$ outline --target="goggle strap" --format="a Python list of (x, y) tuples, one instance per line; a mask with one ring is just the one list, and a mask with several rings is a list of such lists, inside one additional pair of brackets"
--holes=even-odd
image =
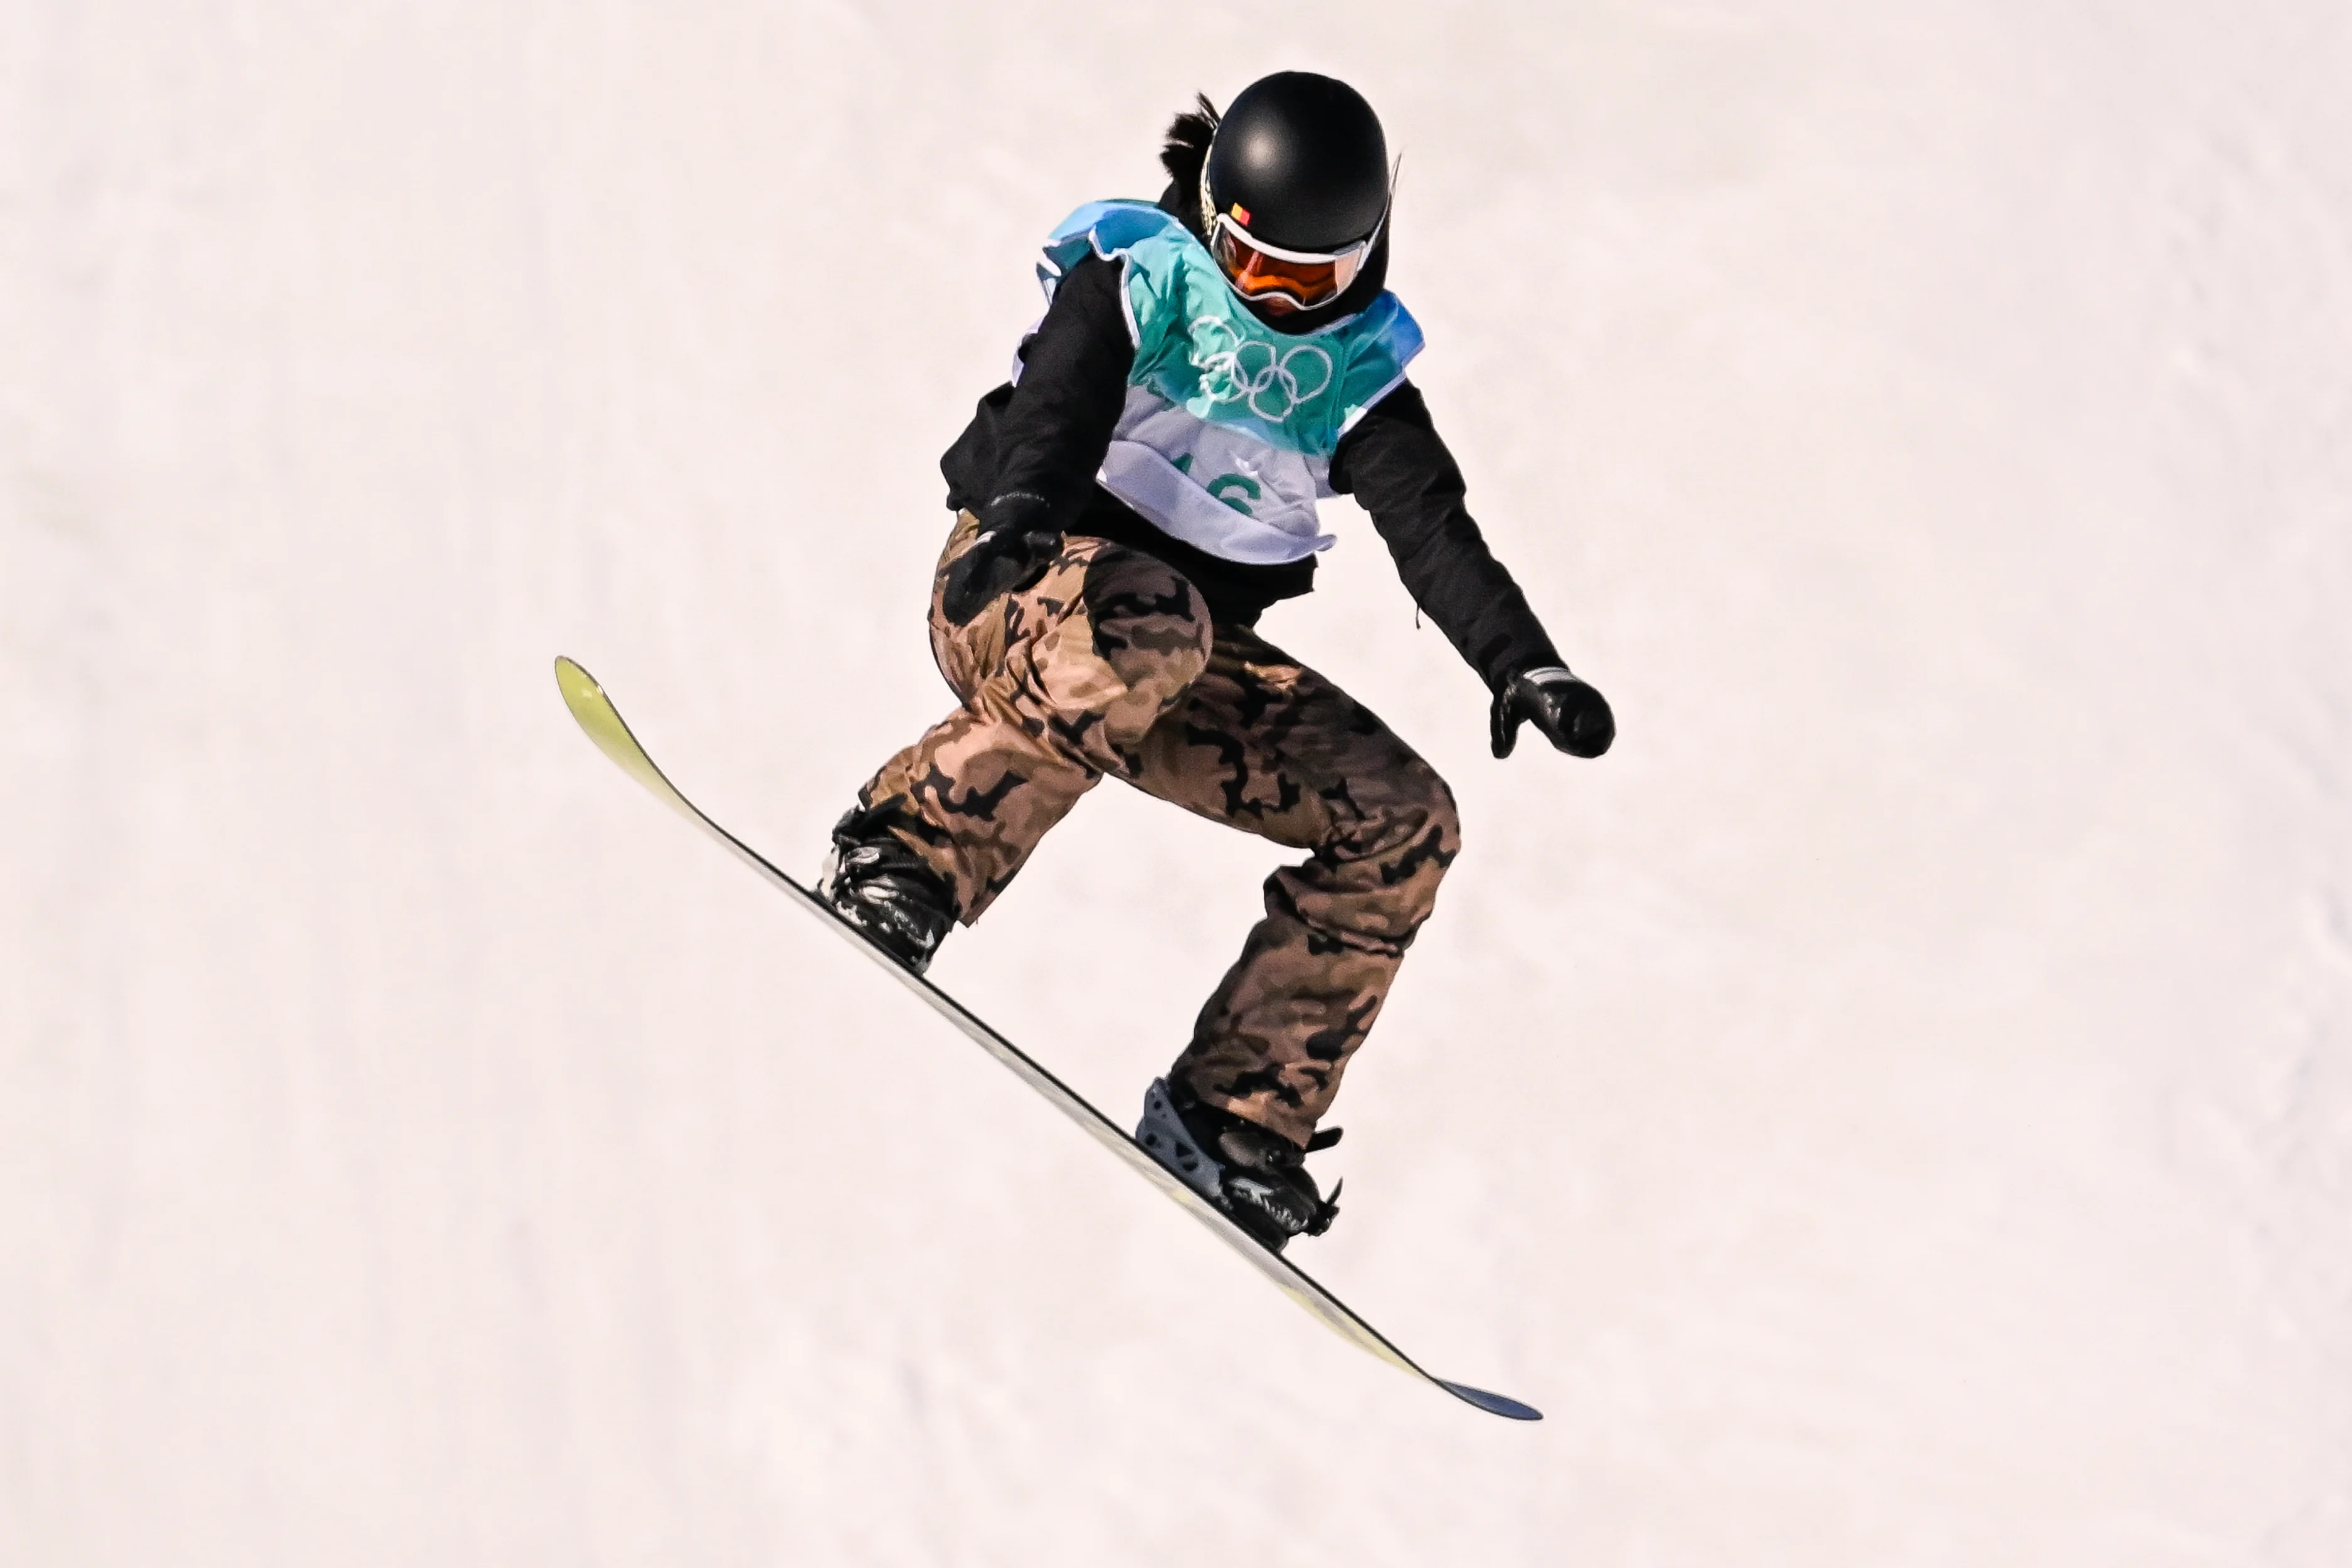
[(1392, 163), (1391, 187), (1381, 217), (1367, 237), (1337, 252), (1299, 252), (1282, 248), (1255, 238), (1241, 222), (1213, 208), (1206, 182), (1207, 168), (1204, 159), (1200, 183), (1200, 195), (1204, 233), (1211, 234), (1220, 226), (1229, 227), (1248, 246), (1272, 258), (1299, 263), (1338, 263), (1349, 258), (1367, 256), (1384, 228), (1387, 216), (1392, 208), (1396, 184), (1401, 175), (1402, 153)]
[(1302, 264), (1337, 264), (1361, 258), (1377, 241), (1385, 223), (1385, 209), (1381, 218), (1366, 238), (1337, 252), (1297, 252), (1276, 247), (1254, 237), (1236, 220), (1225, 214), (1215, 215), (1213, 226), (1228, 228), (1249, 247), (1273, 258)]

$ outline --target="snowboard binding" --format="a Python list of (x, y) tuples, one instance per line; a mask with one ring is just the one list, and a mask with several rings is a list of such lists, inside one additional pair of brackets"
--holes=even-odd
[(814, 891), (845, 921), (913, 973), (921, 974), (957, 919), (954, 889), (892, 832), (888, 825), (895, 814), (886, 806), (848, 811), (833, 827), (831, 846)]
[(1306, 1150), (1255, 1122), (1201, 1102), (1187, 1090), (1156, 1079), (1148, 1089), (1136, 1141), (1168, 1170), (1223, 1213), (1268, 1250), (1278, 1254), (1292, 1237), (1323, 1235), (1336, 1217), (1340, 1184), (1325, 1198), (1303, 1166), (1305, 1154), (1338, 1142), (1339, 1129), (1317, 1133)]

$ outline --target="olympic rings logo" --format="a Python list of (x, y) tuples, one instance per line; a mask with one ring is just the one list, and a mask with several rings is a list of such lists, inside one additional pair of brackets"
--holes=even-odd
[(1192, 363), (1201, 373), (1201, 390), (1213, 404), (1244, 402), (1254, 416), (1278, 424), (1298, 407), (1314, 401), (1328, 389), (1334, 376), (1330, 354), (1314, 343), (1298, 343), (1283, 352), (1264, 342), (1244, 339), (1228, 320), (1206, 314), (1192, 322)]

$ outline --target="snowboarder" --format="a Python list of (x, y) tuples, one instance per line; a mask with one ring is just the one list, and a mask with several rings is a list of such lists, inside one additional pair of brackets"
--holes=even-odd
[(935, 575), (929, 623), (934, 657), (962, 705), (879, 770), (836, 826), (820, 894), (870, 941), (919, 973), (954, 922), (978, 920), (1054, 825), (1104, 775), (1308, 855), (1266, 881), (1265, 915), (1196, 1021), (1190, 1044), (1148, 1093), (1138, 1141), (1271, 1248), (1327, 1228), (1337, 1210), (1305, 1170), (1305, 1154), (1337, 1139), (1318, 1130), (1460, 844), (1454, 802), (1436, 773), (1369, 710), (1255, 631), (1270, 605), (1309, 592), (1318, 551), (1318, 497), (1352, 493), (1370, 515), (1415, 601), (1489, 686), (1492, 752), (1507, 757), (1524, 721), (1570, 754), (1598, 757), (1614, 736), (1610, 706), (1570, 670), (1465, 508), (1465, 482), (1405, 368), (1423, 344), (1418, 325), (1386, 287), (1394, 177), (1379, 119), (1357, 91), (1328, 77), (1287, 71), (1254, 82), (1220, 116), (1205, 96), (1171, 123), (1160, 158), (1171, 180), (1157, 204), (1117, 200), (1082, 206), (1046, 239), (1040, 272), (1049, 308), (1020, 346), (1013, 382), (990, 392), (941, 464), (955, 520)]

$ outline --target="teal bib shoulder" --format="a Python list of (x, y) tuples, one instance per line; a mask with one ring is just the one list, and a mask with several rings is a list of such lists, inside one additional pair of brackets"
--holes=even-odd
[(1384, 292), (1363, 310), (1305, 335), (1276, 332), (1261, 322), (1237, 300), (1213, 258), (1176, 218), (1150, 203), (1118, 201), (1091, 204), (1074, 212), (1048, 239), (1040, 276), (1048, 288), (1087, 254), (1125, 259), (1124, 299), (1137, 354), (1129, 383), (1149, 388), (1204, 421), (1245, 428), (1275, 446), (1327, 461), (1340, 437), (1370, 405), (1397, 384), (1423, 344), (1419, 326), (1393, 293)]

